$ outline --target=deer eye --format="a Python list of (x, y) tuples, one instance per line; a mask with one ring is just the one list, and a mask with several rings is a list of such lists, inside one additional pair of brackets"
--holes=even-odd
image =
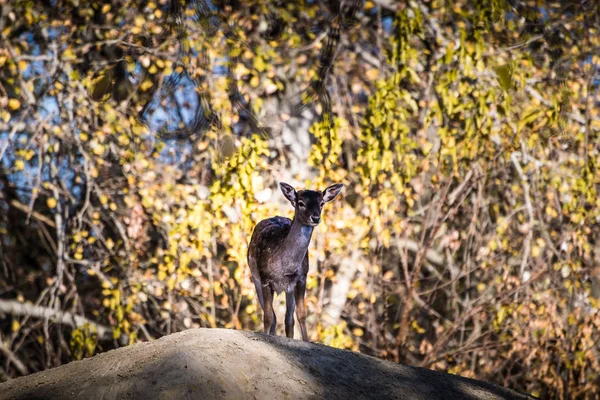
[(298, 204), (300, 208), (305, 208), (306, 206), (304, 202), (300, 201), (299, 200)]
[(324, 206), (325, 202), (321, 202), (320, 205), (321, 208)]

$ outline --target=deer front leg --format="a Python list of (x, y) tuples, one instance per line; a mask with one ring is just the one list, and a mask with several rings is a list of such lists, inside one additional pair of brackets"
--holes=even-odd
[(275, 336), (276, 330), (276, 316), (273, 307), (273, 292), (272, 287), (268, 286), (262, 288), (263, 297), (264, 303), (263, 312), (264, 310), (264, 333), (268, 333)]
[(308, 337), (306, 325), (306, 314), (305, 301), (306, 281), (299, 281), (295, 288), (296, 313), (300, 327), (302, 338), (303, 341), (308, 341)]
[(295, 296), (293, 292), (286, 293), (286, 304), (285, 325), (286, 335), (289, 339), (294, 337), (294, 310), (296, 305), (295, 302)]

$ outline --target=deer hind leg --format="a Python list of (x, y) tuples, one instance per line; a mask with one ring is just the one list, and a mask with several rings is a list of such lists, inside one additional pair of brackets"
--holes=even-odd
[(252, 279), (255, 286), (256, 291), (260, 306), (264, 311), (264, 300), (263, 293), (262, 284), (259, 278), (253, 276)]
[(291, 292), (286, 292), (286, 304), (285, 325), (286, 335), (289, 339), (294, 337), (294, 310), (296, 305), (295, 302), (295, 297), (293, 289)]
[(276, 330), (276, 315), (273, 308), (273, 296), (274, 292), (271, 286), (263, 286), (262, 291), (264, 303), (263, 312), (264, 310), (264, 333), (268, 333), (275, 336)]

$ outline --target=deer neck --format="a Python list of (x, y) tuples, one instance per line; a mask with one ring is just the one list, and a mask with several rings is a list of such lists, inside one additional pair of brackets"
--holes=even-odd
[(303, 260), (308, 249), (314, 227), (308, 225), (304, 225), (294, 218), (291, 228), (284, 240), (281, 247), (285, 258), (291, 261), (296, 265), (300, 264)]

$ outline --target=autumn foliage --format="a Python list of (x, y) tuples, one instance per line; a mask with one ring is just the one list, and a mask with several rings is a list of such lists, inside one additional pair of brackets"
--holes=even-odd
[[(246, 261), (247, 246), (255, 223), (272, 215), (292, 216), (292, 210), (276, 187), (283, 178), (299, 187), (322, 189), (334, 181), (347, 185), (341, 200), (325, 207), (324, 221), (313, 234), (307, 300), (310, 340), (387, 359), (490, 381), (546, 398), (593, 398), (600, 390), (600, 213), (599, 182), (599, 6), (594, 2), (493, 1), (489, 2), (389, 1), (212, 1), (0, 1), (0, 358), (5, 379), (41, 370), (110, 349), (194, 327), (220, 327), (260, 331), (261, 316)], [(32, 318), (5, 305), (9, 300), (88, 318), (89, 323), (58, 323), (56, 318)], [(113, 338), (99, 335), (99, 328), (109, 328)]]

